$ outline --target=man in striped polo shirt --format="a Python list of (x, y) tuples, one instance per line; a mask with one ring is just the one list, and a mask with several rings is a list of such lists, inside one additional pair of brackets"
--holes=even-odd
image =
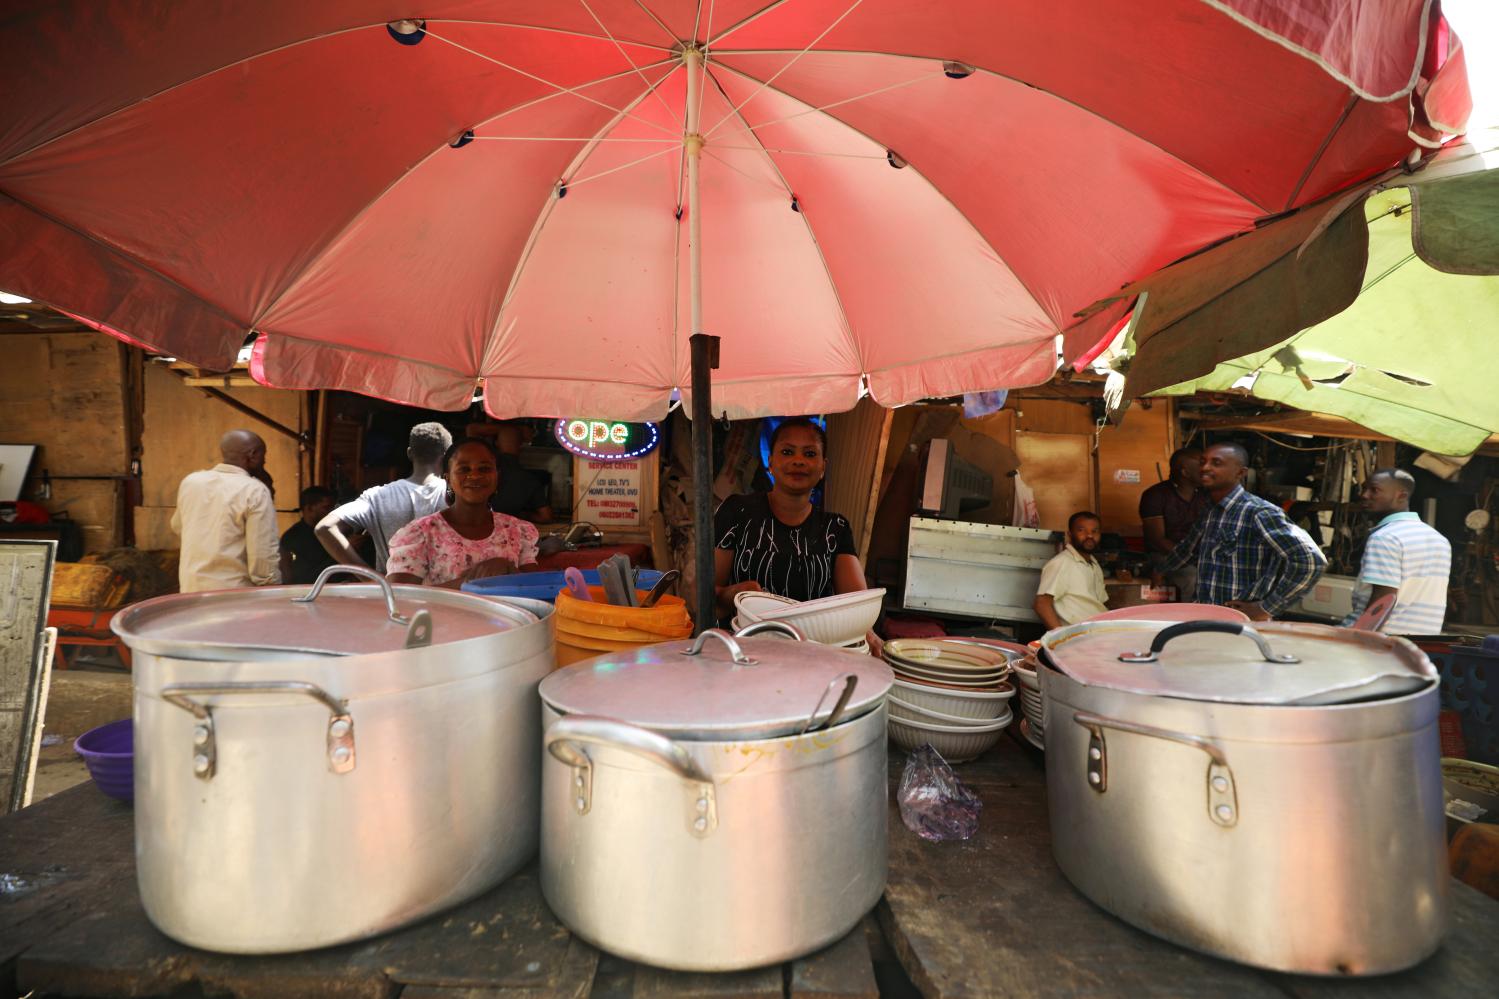
[(1387, 633), (1432, 635), (1441, 633), (1445, 616), (1451, 559), (1451, 545), (1443, 535), (1420, 520), (1409, 508), (1415, 485), (1414, 477), (1402, 469), (1388, 468), (1375, 471), (1361, 489), (1362, 508), (1382, 517), (1367, 539), (1350, 615), (1342, 624), (1350, 625), (1372, 601), (1390, 592), (1396, 595), (1395, 605), (1380, 630)]

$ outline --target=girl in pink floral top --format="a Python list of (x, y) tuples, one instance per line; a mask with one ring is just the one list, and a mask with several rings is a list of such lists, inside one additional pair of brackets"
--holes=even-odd
[(498, 461), (492, 446), (485, 440), (467, 438), (452, 445), (444, 459), (444, 470), (455, 500), (446, 509), (407, 524), (390, 539), (387, 576), (394, 583), (418, 583), (457, 589), (467, 580), (510, 573), (537, 560), (538, 531), (533, 524), (490, 510), (488, 502), (498, 486)]

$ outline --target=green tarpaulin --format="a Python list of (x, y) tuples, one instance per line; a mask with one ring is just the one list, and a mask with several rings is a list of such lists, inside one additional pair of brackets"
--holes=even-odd
[[(1400, 186), (1377, 191), (1361, 207), (1368, 224), (1368, 260), (1361, 291), (1351, 307), (1275, 345), (1218, 364), (1211, 372), (1151, 394), (1180, 395), (1203, 391), (1240, 391), (1300, 409), (1344, 417), (1369, 429), (1441, 454), (1469, 454), (1499, 429), (1499, 276), (1499, 252), (1499, 168), (1484, 169), (1484, 152), (1499, 148), (1499, 136), (1489, 132), (1438, 171), (1414, 174)], [(1234, 329), (1217, 330), (1219, 339), (1232, 343)]]

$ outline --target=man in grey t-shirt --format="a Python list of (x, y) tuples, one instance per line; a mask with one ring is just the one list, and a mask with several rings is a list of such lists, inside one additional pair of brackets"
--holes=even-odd
[(410, 432), (407, 454), (413, 465), (412, 475), (407, 478), (367, 489), (356, 499), (336, 508), (316, 525), (316, 533), (324, 548), (341, 564), (369, 567), (350, 545), (344, 532), (353, 529), (365, 530), (375, 544), (377, 572), (385, 573), (390, 538), (406, 524), (445, 508), (447, 486), (441, 465), (443, 457), (452, 442), (451, 433), (438, 422), (417, 424)]

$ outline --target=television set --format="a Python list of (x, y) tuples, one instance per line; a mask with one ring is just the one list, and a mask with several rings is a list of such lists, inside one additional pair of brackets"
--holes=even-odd
[(957, 456), (951, 442), (946, 439), (932, 439), (922, 448), (917, 509), (921, 514), (959, 520), (990, 506), (993, 494), (993, 477), (977, 466)]

